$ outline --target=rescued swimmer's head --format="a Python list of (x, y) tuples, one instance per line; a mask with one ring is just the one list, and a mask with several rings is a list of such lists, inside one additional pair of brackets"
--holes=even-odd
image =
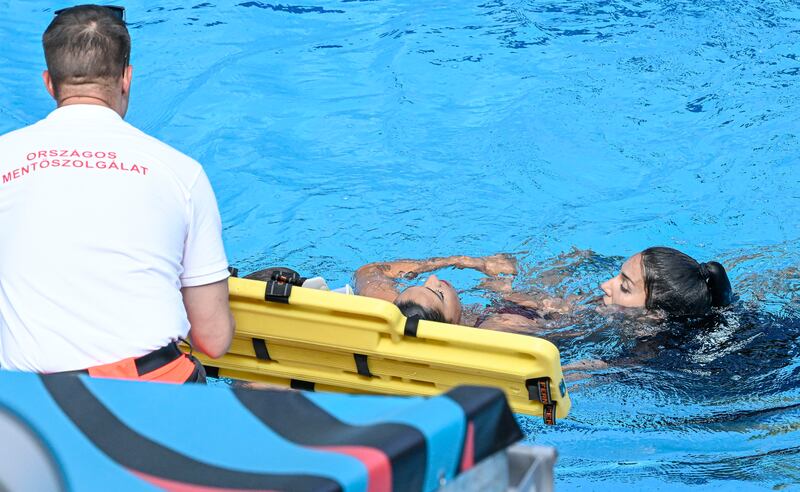
[(408, 287), (398, 295), (394, 302), (407, 317), (418, 316), (420, 319), (458, 324), (461, 320), (462, 306), (457, 292), (448, 282), (440, 279), (435, 275), (430, 275), (422, 285)]
[(730, 282), (724, 267), (718, 262), (699, 263), (689, 256), (673, 248), (661, 247), (651, 247), (629, 258), (623, 265), (619, 274), (601, 285), (604, 295), (603, 300), (606, 305), (617, 305), (625, 307), (641, 307), (651, 311), (659, 311), (671, 316), (701, 316), (709, 314), (713, 307), (721, 307), (730, 304), (733, 296)]

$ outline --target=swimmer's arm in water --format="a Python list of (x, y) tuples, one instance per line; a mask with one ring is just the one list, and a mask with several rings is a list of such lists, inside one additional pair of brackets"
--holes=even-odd
[(516, 274), (516, 260), (506, 255), (494, 255), (486, 257), (454, 256), (446, 257), (438, 257), (422, 260), (397, 260), (389, 262), (378, 262), (365, 265), (359, 268), (354, 275), (357, 292), (361, 295), (383, 299), (393, 302), (399, 293), (398, 284), (399, 278), (412, 279), (423, 273), (451, 267), (462, 269), (474, 269), (490, 276), (505, 274), (511, 275)]
[(481, 281), (480, 287), (498, 293), (503, 300), (523, 307), (536, 310), (540, 315), (545, 316), (549, 314), (566, 314), (575, 310), (576, 303), (582, 300), (580, 296), (572, 295), (562, 298), (551, 296), (544, 291), (528, 292), (514, 292), (512, 284), (514, 278), (506, 277), (494, 277), (492, 278), (486, 278)]

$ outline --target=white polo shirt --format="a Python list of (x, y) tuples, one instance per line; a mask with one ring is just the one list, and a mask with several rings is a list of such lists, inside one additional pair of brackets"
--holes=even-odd
[(182, 286), (204, 285), (228, 278), (228, 265), (221, 238), (221, 221), (212, 188), (201, 166), (194, 160), (129, 125), (114, 110), (94, 105), (75, 105), (58, 108), (42, 121), (0, 137), (0, 368), (42, 372), (75, 370), (141, 356), (188, 334), (189, 325), (180, 290)]

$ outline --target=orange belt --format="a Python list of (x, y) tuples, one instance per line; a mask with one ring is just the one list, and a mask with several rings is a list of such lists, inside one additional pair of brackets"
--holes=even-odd
[(202, 365), (195, 357), (181, 352), (176, 343), (173, 342), (162, 348), (138, 358), (127, 358), (113, 363), (91, 367), (85, 370), (75, 371), (67, 371), (71, 373), (85, 373), (92, 377), (146, 381), (154, 381), (168, 383), (180, 384), (192, 382), (205, 383), (205, 371)]

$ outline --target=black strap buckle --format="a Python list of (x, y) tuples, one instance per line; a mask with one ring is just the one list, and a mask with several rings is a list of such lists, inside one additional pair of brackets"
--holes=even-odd
[(543, 378), (538, 378), (528, 379), (526, 382), (526, 387), (528, 388), (529, 400), (535, 400), (540, 402), (544, 405), (554, 403), (550, 388), (550, 377), (545, 377)]
[(266, 283), (265, 300), (275, 302), (288, 303), (291, 292), (292, 286), (301, 286), (306, 279), (302, 277), (296, 272), (287, 268), (274, 268), (270, 273), (269, 279)]
[(557, 402), (553, 400), (550, 388), (550, 383), (551, 379), (548, 376), (543, 378), (534, 378), (526, 380), (526, 386), (528, 390), (529, 400), (533, 400), (541, 402), (543, 406), (543, 418), (546, 425), (554, 425), (556, 421), (556, 406)]
[(266, 283), (265, 300), (275, 302), (288, 303), (291, 294), (292, 284), (275, 281), (269, 281)]

